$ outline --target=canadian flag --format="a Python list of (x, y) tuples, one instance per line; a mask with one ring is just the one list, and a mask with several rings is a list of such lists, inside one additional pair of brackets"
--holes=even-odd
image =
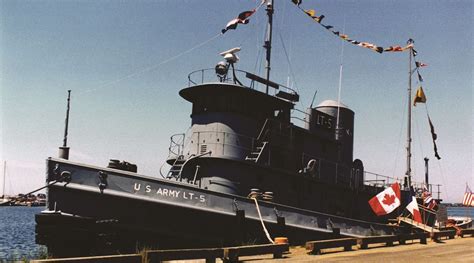
[(369, 204), (376, 215), (380, 216), (385, 215), (390, 213), (398, 207), (399, 207), (401, 203), (401, 199), (400, 186), (398, 182), (396, 182), (386, 189), (378, 194), (376, 196), (369, 200)]
[(418, 204), (415, 197), (412, 197), (412, 201), (408, 204), (406, 208), (413, 216), (413, 218), (416, 222), (423, 223), (422, 221), (421, 214), (420, 215)]

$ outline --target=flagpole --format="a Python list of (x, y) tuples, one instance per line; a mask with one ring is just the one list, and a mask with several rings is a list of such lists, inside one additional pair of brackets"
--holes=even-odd
[(273, 13), (274, 11), (274, 0), (271, 0), (271, 1), (267, 3), (266, 12), (267, 10), (268, 19), (267, 30), (266, 39), (264, 43), (264, 47), (266, 50), (266, 63), (265, 67), (266, 71), (266, 78), (267, 82), (266, 85), (266, 94), (268, 94), (269, 90), (270, 72), (271, 66), (270, 68), (271, 52), (272, 32)]
[[(413, 48), (411, 45), (409, 48), (409, 69), (408, 73), (409, 77), (408, 84), (408, 103), (407, 137), (407, 144), (406, 148), (407, 152), (407, 156), (406, 164), (407, 168), (406, 173), (405, 188), (410, 188), (411, 186), (411, 140), (412, 142), (411, 133), (411, 113), (412, 109), (411, 104), (412, 82), (412, 52)], [(407, 40), (407, 44), (412, 44), (415, 42), (411, 39)]]

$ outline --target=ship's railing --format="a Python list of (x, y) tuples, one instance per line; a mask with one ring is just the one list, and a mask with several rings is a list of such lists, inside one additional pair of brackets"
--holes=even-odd
[[(371, 172), (365, 171), (364, 174), (364, 184), (379, 187), (387, 187), (391, 185), (396, 182), (403, 186), (404, 181), (403, 179), (395, 178)], [(412, 187), (414, 192), (417, 197), (422, 197), (423, 192), (426, 190), (433, 194), (433, 198), (440, 199), (441, 191), (440, 192), (441, 184), (428, 184), (427, 187), (425, 183), (419, 182), (412, 182)]]
[(292, 109), (291, 116), (292, 121), (296, 121), (294, 123), (298, 126), (302, 128), (305, 128), (306, 125), (310, 123), (309, 120), (309, 114), (306, 112), (302, 110), (298, 109), (294, 108), (296, 109)]
[(423, 198), (423, 193), (426, 190), (431, 193), (433, 198), (440, 199), (441, 193), (442, 193), (440, 188), (441, 188), (442, 185), (440, 184), (428, 184), (428, 186), (427, 187), (425, 183), (417, 182), (412, 182), (413, 187), (417, 197)]
[[(194, 71), (188, 74), (188, 87), (201, 84), (208, 83), (214, 83), (216, 82), (233, 84), (252, 89), (262, 92), (266, 92), (266, 85), (259, 81), (254, 78), (250, 78), (249, 76), (256, 76), (246, 71), (235, 69), (234, 73), (230, 68), (227, 74), (222, 76), (216, 74), (214, 68), (207, 68)], [(273, 84), (269, 86), (273, 88), (269, 90), (269, 95), (277, 96), (277, 90), (279, 89), (289, 94), (298, 94), (295, 90), (282, 84), (271, 82)]]
[(185, 134), (183, 133), (178, 133), (180, 134), (175, 134), (171, 136), (170, 141), (169, 152), (169, 156), (179, 156), (183, 154), (184, 142), (185, 138)]
[(402, 186), (403, 182), (403, 179), (395, 178), (367, 171), (364, 171), (364, 184), (378, 187), (382, 187), (389, 186), (396, 182), (400, 183)]

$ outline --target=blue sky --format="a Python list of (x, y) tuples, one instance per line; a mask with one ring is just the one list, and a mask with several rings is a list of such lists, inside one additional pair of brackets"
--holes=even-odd
[[(195, 0), (129, 1), (83, 1), (0, 1), (0, 14), (1, 160), (7, 160), (6, 192), (10, 194), (29, 191), (44, 184), (44, 160), (49, 156), (57, 156), (57, 148), (62, 142), (67, 90), (72, 89), (72, 99), (69, 141), (71, 160), (104, 166), (110, 158), (127, 160), (137, 164), (140, 173), (155, 176), (168, 153), (169, 138), (172, 134), (185, 132), (190, 125), (190, 105), (178, 96), (178, 91), (187, 86), (187, 74), (198, 69), (213, 67), (221, 58), (218, 53), (233, 47), (241, 46), (239, 69), (263, 73), (261, 57), (266, 15), (263, 8), (250, 18), (250, 22), (213, 39), (227, 23), (241, 12), (255, 7), (259, 1), (199, 1)], [(431, 182), (443, 184), (442, 197), (448, 201), (460, 202), (467, 181), (474, 189), (473, 168), (473, 72), (473, 1), (391, 1), (369, 0), (347, 1), (329, 0), (313, 1), (305, 0), (301, 6), (325, 15), (324, 22), (348, 34), (352, 39), (370, 42), (381, 46), (402, 45), (410, 38), (414, 38), (419, 60), (429, 65), (421, 70), (428, 109), (438, 135), (437, 143), (442, 160), (435, 160), (424, 104), (413, 110), (413, 166), (414, 180), (421, 181), (424, 175), (423, 157), (430, 157)], [(408, 83), (408, 53), (378, 53), (346, 43), (343, 56), (342, 101), (356, 112), (354, 157), (362, 160), (367, 171), (402, 178), (405, 171), (406, 92)], [(316, 104), (326, 99), (337, 99), (341, 41), (307, 17), (288, 0), (276, 0), (272, 80), (286, 84), (289, 68), (281, 40), (286, 48), (294, 76), (290, 78), (302, 96), (298, 109), (304, 109), (310, 104), (313, 93), (317, 90)], [(413, 77), (414, 89), (418, 84)]]

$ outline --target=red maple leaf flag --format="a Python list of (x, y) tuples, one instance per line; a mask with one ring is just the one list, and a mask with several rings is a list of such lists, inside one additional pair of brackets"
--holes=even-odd
[(385, 194), (384, 197), (385, 198), (381, 201), (386, 205), (391, 205), (395, 203), (395, 199), (396, 199), (395, 195), (393, 195)]
[(376, 215), (380, 216), (385, 215), (390, 213), (401, 205), (401, 201), (400, 185), (396, 182), (386, 189), (378, 194), (376, 196), (369, 200), (369, 204)]

